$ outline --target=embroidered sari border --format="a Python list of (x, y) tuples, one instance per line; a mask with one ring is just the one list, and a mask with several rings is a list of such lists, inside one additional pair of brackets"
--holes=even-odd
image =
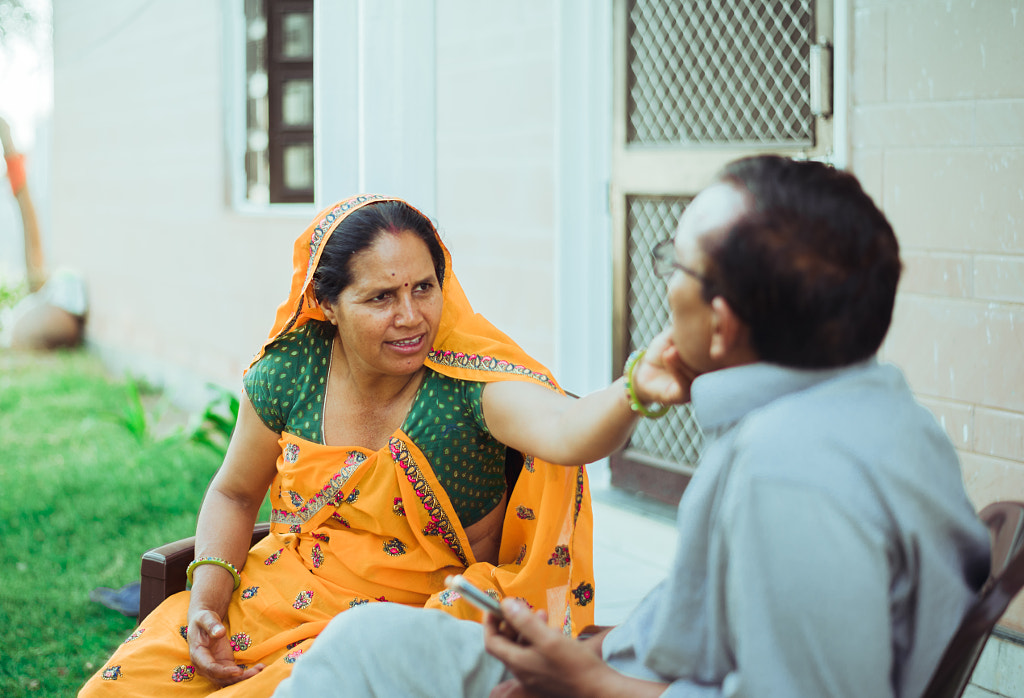
[(470, 354), (448, 350), (438, 350), (434, 349), (429, 352), (427, 360), (439, 366), (445, 367), (528, 377), (549, 386), (554, 387), (552, 380), (546, 374), (534, 371), (525, 366), (491, 356), (476, 354)]
[(450, 516), (447, 514), (426, 478), (421, 467), (417, 464), (405, 442), (398, 438), (391, 438), (388, 443), (393, 459), (403, 471), (428, 515), (430, 523), (434, 525), (437, 533), (464, 565), (469, 566), (469, 561)]
[(311, 496), (294, 512), (283, 509), (272, 509), (270, 520), (271, 524), (285, 524), (291, 526), (300, 526), (310, 521), (326, 506), (338, 506), (344, 499), (342, 489), (353, 473), (361, 464), (355, 465), (347, 465), (332, 476), (328, 483), (317, 492)]

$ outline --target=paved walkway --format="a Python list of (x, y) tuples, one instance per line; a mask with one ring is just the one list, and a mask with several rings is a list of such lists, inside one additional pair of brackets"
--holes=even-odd
[(649, 590), (666, 576), (675, 549), (676, 533), (674, 522), (675, 508), (638, 499), (615, 490), (595, 487), (592, 491), (594, 518), (594, 557), (596, 584), (595, 608), (595, 622), (600, 625), (612, 625), (620, 623)]

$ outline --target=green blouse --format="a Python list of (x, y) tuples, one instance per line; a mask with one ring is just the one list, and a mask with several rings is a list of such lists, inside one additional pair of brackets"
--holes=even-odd
[[(505, 447), (490, 435), (483, 417), (481, 394), (485, 384), (447, 377), (428, 368), (402, 428), (424, 454), (449, 497), (463, 525), (467, 526), (479, 520), (500, 501), (505, 489)], [(329, 322), (311, 321), (277, 339), (244, 377), (244, 388), (255, 410), (267, 427), (278, 433), (287, 432), (316, 443), (323, 444), (321, 423), (334, 330)]]

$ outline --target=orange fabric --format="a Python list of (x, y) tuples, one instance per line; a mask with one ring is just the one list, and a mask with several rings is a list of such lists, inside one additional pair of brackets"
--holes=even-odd
[[(496, 597), (513, 596), (547, 612), (550, 624), (574, 635), (593, 622), (592, 516), (585, 469), (548, 464), (529, 455), (509, 499), (504, 520), (498, 565), (476, 561), (458, 517), (421, 450), (406, 433), (398, 430), (380, 451), (319, 445), (288, 433), (281, 434), (278, 473), (271, 486), (272, 532), (250, 551), (228, 613), (228, 627), (237, 644), (236, 662), (268, 664), (258, 677), (221, 691), (217, 695), (269, 696), (294, 662), (333, 616), (357, 604), (386, 601), (441, 609), (461, 618), (479, 620), (482, 613), (442, 586), (446, 575), (460, 573)], [(84, 688), (82, 695), (157, 695), (174, 683), (174, 695), (207, 695), (216, 687), (191, 672), (187, 644), (178, 630), (186, 624), (188, 591), (162, 603)], [(452, 269), (447, 249), (441, 328), (427, 364), (440, 373), (477, 381), (528, 380), (557, 389), (555, 381), (543, 367), (471, 309)], [(323, 319), (309, 285), (322, 245), (347, 213), (384, 197), (358, 197), (326, 209), (296, 242), (291, 295), (279, 310), (268, 342), (312, 319)]]
[(13, 194), (17, 196), (21, 189), (25, 186), (27, 179), (24, 161), (25, 159), (23, 153), (10, 156), (5, 156), (5, 160), (7, 169), (7, 174)]

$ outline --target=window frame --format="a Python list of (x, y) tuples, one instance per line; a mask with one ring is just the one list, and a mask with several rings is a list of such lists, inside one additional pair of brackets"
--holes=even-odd
[[(315, 121), (312, 117), (308, 127), (287, 125), (283, 122), (283, 88), (285, 83), (292, 80), (308, 79), (315, 87), (314, 70), (315, 46), (308, 58), (290, 58), (280, 55), (282, 46), (283, 16), (290, 14), (311, 14), (311, 32), (315, 21), (313, 0), (265, 0), (267, 24), (267, 62), (269, 117), (268, 131), (270, 170), (270, 204), (292, 203), (313, 204), (315, 200), (316, 161), (315, 140)], [(309, 187), (296, 188), (288, 187), (284, 179), (284, 152), (289, 146), (308, 145), (312, 154), (312, 177)], [(314, 110), (316, 98), (314, 86)]]
[[(225, 201), (234, 212), (247, 215), (278, 215), (308, 220), (317, 210), (316, 189), (321, 180), (320, 161), (316, 132), (319, 127), (318, 98), (322, 91), (314, 76), (314, 123), (312, 128), (314, 149), (314, 199), (304, 202), (277, 202), (256, 200), (249, 197), (246, 165), (248, 132), (247, 39), (247, 23), (244, 0), (222, 0), (224, 51), (222, 70), (224, 85), (224, 149), (226, 179), (224, 191)], [(314, 64), (318, 61), (317, 8), (314, 0), (309, 0), (314, 6)]]

